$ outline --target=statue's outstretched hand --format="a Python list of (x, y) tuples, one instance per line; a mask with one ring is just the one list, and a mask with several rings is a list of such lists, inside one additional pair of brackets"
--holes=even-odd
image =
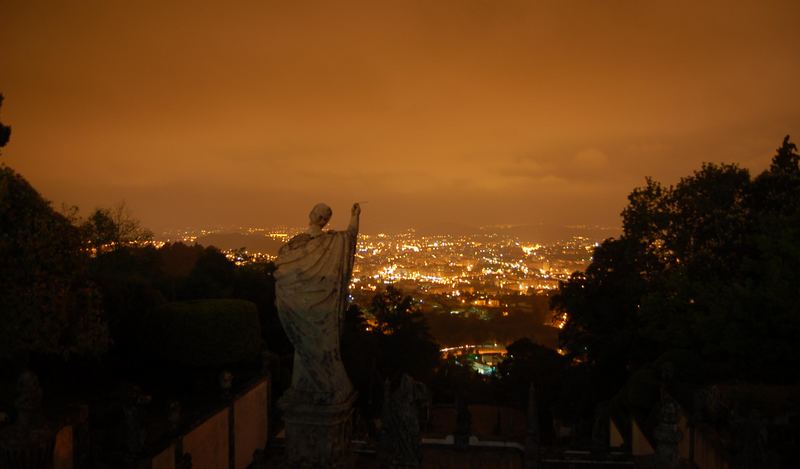
[(352, 207), (352, 216), (356, 217), (360, 216), (361, 210), (360, 204), (358, 203), (354, 203)]

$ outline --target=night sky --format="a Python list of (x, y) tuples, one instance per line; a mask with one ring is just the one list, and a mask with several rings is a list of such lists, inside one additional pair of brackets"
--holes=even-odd
[(445, 222), (472, 225), (505, 224), (595, 224), (616, 227), (628, 193), (648, 175), (670, 184), (706, 162), (737, 162), (755, 172), (763, 169), (787, 132), (800, 141), (800, 3), (796, 1), (659, 2), (643, 1), (559, 1), (279, 2), (186, 2), (180, 7), (168, 2), (45, 2), (0, 0), (0, 90), (6, 97), (0, 118), (14, 130), (1, 160), (25, 176), (55, 206), (77, 204), (85, 211), (125, 201), (135, 216), (154, 231), (187, 226), (305, 224), (312, 204), (326, 200), (334, 209), (333, 227), (344, 227), (351, 202), (366, 199), (361, 222), (365, 231), (430, 226)]

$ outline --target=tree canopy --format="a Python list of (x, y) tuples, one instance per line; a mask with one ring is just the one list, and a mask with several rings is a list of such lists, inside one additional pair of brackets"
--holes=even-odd
[[(0, 148), (4, 147), (10, 139), (11, 131), (11, 127), (4, 125), (0, 121)], [(2, 108), (3, 99), (3, 95), (0, 93), (0, 108)]]
[(375, 332), (381, 353), (380, 367), (386, 377), (396, 373), (406, 373), (420, 380), (429, 380), (439, 360), (439, 348), (430, 335), (426, 321), (412, 297), (404, 294), (398, 289), (390, 285), (383, 291), (376, 294), (373, 298), (369, 308), (378, 323)]
[(32, 354), (53, 354), (60, 355), (79, 354), (96, 355), (107, 349), (109, 338), (103, 315), (99, 292), (88, 277), (88, 257), (82, 249), (80, 231), (72, 225), (68, 219), (56, 212), (24, 178), (6, 166), (0, 166), (0, 275), (0, 324), (0, 359), (20, 359)]
[(552, 301), (553, 307), (569, 316), (560, 338), (561, 344), (575, 360), (582, 361), (603, 372), (608, 397), (632, 372), (674, 350), (689, 351), (699, 358), (706, 380), (744, 379), (771, 382), (797, 381), (800, 355), (795, 344), (800, 337), (800, 283), (795, 279), (800, 268), (800, 157), (787, 135), (768, 169), (753, 179), (747, 170), (732, 164), (707, 164), (669, 188), (648, 177), (644, 186), (633, 190), (622, 213), (623, 233), (619, 238), (608, 239), (598, 246), (586, 271), (574, 273), (568, 281), (562, 282)]
[(352, 304), (346, 312), (341, 343), (344, 364), (352, 381), (359, 393), (360, 406), (368, 412), (376, 412), (380, 405), (384, 380), (395, 379), (404, 373), (426, 383), (430, 383), (436, 369), (440, 364), (439, 346), (433, 340), (429, 333), (426, 321), (414, 299), (391, 285), (375, 294), (368, 309), (375, 322), (367, 321), (358, 306)]
[(149, 230), (142, 228), (139, 221), (131, 216), (129, 209), (123, 202), (111, 208), (97, 208), (84, 220), (78, 223), (85, 243), (95, 252), (108, 251), (120, 246), (125, 246), (152, 239), (152, 234)]

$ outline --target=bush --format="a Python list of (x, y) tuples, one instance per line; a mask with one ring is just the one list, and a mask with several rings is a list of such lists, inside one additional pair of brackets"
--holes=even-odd
[(197, 367), (213, 367), (257, 360), (262, 349), (262, 342), (257, 306), (249, 301), (230, 299), (210, 299), (173, 302), (162, 305), (145, 317), (140, 333), (143, 349), (148, 358), (170, 364)]

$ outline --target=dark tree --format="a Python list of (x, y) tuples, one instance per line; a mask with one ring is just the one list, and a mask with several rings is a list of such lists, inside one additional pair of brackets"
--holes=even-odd
[(797, 149), (796, 145), (789, 140), (791, 136), (787, 135), (784, 139), (781, 147), (777, 148), (777, 153), (772, 160), (769, 173), (773, 174), (798, 175), (798, 171), (800, 171), (800, 155), (796, 154)]
[(124, 246), (129, 246), (135, 243), (152, 239), (152, 234), (149, 230), (142, 228), (140, 222), (131, 216), (130, 211), (123, 202), (112, 208), (98, 208), (85, 220), (79, 225), (87, 246), (97, 252), (109, 251)]
[(65, 356), (73, 354), (98, 355), (108, 347), (108, 334), (97, 289), (88, 279), (88, 258), (82, 249), (80, 232), (66, 218), (55, 211), (24, 178), (7, 167), (0, 165), (0, 278), (0, 359), (20, 359), (32, 354)]
[(535, 385), (537, 405), (539, 410), (540, 426), (544, 430), (546, 438), (552, 438), (552, 415), (550, 410), (554, 405), (561, 391), (561, 384), (566, 366), (568, 361), (552, 349), (536, 344), (525, 337), (507, 346), (507, 357), (498, 365), (498, 372), (501, 390), (505, 397), (504, 402), (513, 404), (520, 408), (526, 408), (528, 404), (529, 390), (531, 384)]
[(747, 170), (734, 165), (706, 164), (692, 175), (681, 179), (674, 187), (665, 187), (650, 179), (630, 194), (628, 206), (623, 211), (623, 235), (606, 241), (597, 248), (590, 266), (561, 284), (551, 304), (569, 317), (561, 336), (562, 346), (576, 359), (592, 367), (593, 386), (606, 390), (598, 399), (608, 399), (632, 373), (665, 354), (683, 350), (693, 351), (704, 371), (692, 375), (702, 380), (747, 379), (771, 382), (797, 381), (800, 367), (800, 354), (794, 344), (800, 337), (800, 310), (796, 299), (800, 293), (800, 284), (795, 280), (800, 267), (800, 157), (787, 136), (768, 169), (752, 180)]
[(342, 331), (342, 357), (350, 379), (359, 393), (358, 405), (364, 416), (379, 416), (383, 397), (384, 380), (396, 381), (404, 373), (430, 385), (435, 371), (440, 364), (439, 347), (430, 336), (426, 322), (415, 301), (393, 286), (388, 286), (386, 290), (375, 294), (368, 310), (375, 321), (368, 321), (358, 306), (352, 305), (346, 310)]
[(181, 299), (214, 298), (228, 298), (232, 296), (236, 277), (236, 266), (220, 251), (215, 247), (211, 246), (204, 249), (186, 280), (185, 287), (180, 294)]
[(111, 251), (98, 254), (90, 263), (90, 273), (94, 282), (99, 286), (115, 348), (124, 349), (131, 344), (131, 335), (136, 334), (142, 317), (168, 300), (158, 286), (165, 284), (164, 275), (161, 270), (158, 250), (152, 247), (141, 248), (119, 247)]
[(237, 268), (232, 297), (250, 300), (256, 304), (258, 308), (263, 338), (269, 350), (280, 355), (291, 354), (293, 349), (283, 329), (277, 314), (277, 309), (275, 305), (275, 282), (273, 274), (275, 267), (273, 263), (255, 263), (242, 266)]
[(368, 415), (377, 415), (382, 394), (382, 378), (378, 374), (378, 366), (381, 356), (381, 351), (378, 344), (378, 338), (368, 325), (359, 307), (353, 304), (345, 312), (344, 321), (342, 329), (341, 346), (342, 359), (349, 377), (352, 383), (358, 392), (358, 406)]
[[(8, 143), (10, 139), (11, 131), (11, 127), (3, 125), (0, 121), (0, 148), (4, 147)], [(2, 108), (3, 99), (3, 95), (0, 93), (0, 108)]]
[(390, 285), (386, 290), (375, 295), (369, 309), (377, 321), (376, 334), (381, 357), (379, 368), (386, 377), (406, 372), (413, 377), (424, 382), (429, 381), (439, 361), (439, 348), (430, 335), (425, 319), (412, 297), (405, 295), (398, 289)]

